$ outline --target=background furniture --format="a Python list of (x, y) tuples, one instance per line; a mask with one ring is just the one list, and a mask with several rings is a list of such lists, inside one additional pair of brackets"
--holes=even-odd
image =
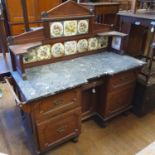
[(86, 3), (81, 3), (81, 5), (93, 11), (96, 17), (96, 20), (98, 23), (111, 24), (115, 25), (116, 21), (116, 14), (119, 10), (119, 3), (113, 2), (98, 2), (90, 3), (92, 2), (88, 3), (90, 2)]
[[(24, 26), (23, 15), (22, 11), (21, 0), (7, 0), (3, 2), (4, 10), (5, 8), (6, 20), (6, 24), (7, 24), (9, 29), (8, 30), (8, 35), (16, 35), (24, 32)], [(63, 2), (60, 0), (43, 0), (45, 1), (39, 0), (26, 0), (27, 6), (28, 18), (30, 23), (30, 27), (38, 27), (42, 25), (40, 22), (41, 14), (41, 12), (49, 10), (54, 7)]]
[(151, 23), (155, 18), (155, 14), (144, 11), (140, 11), (134, 14), (126, 11), (121, 11), (123, 12), (119, 12), (118, 15), (120, 20), (119, 26), (118, 26), (120, 31), (125, 33), (129, 34), (125, 42), (124, 41), (124, 46), (126, 53), (135, 57), (147, 55), (148, 52), (149, 54), (150, 44), (150, 37)]
[(132, 0), (80, 0), (81, 3), (85, 2), (83, 3), (88, 2), (113, 2), (120, 3), (120, 5), (119, 9), (122, 10), (130, 10), (131, 8), (131, 6)]
[(146, 79), (142, 76), (139, 76), (139, 77), (137, 81), (135, 92), (133, 103), (133, 111), (135, 115), (136, 113), (136, 115), (141, 117), (142, 116), (143, 116), (151, 111), (155, 108), (155, 92), (154, 94), (155, 90), (155, 77), (150, 77), (149, 81), (147, 82), (149, 83), (146, 83)]
[[(152, 40), (151, 45), (150, 43), (151, 49), (149, 55), (151, 57), (146, 58), (147, 62), (147, 63), (143, 69), (142, 70), (137, 81), (137, 86), (135, 92), (134, 102), (133, 111), (137, 116), (142, 116), (153, 110), (155, 107), (155, 87), (155, 45)], [(155, 34), (153, 30), (151, 33), (152, 38), (153, 40), (153, 38)], [(155, 27), (155, 25), (152, 26)]]
[(5, 30), (4, 19), (1, 13), (0, 15), (0, 50), (3, 54), (4, 58), (6, 58), (6, 52), (8, 52), (8, 46), (7, 43), (8, 45), (7, 40), (6, 31)]

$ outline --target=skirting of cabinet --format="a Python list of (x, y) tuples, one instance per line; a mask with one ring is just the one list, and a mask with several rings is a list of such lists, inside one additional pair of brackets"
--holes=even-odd
[(98, 113), (95, 114), (94, 117), (95, 122), (101, 127), (103, 128), (107, 126), (107, 124), (108, 120), (109, 120), (117, 116), (127, 112), (128, 111), (132, 109), (132, 105), (128, 105), (130, 106), (123, 108), (125, 109), (122, 109), (119, 111), (115, 113), (114, 113), (107, 117), (103, 117)]

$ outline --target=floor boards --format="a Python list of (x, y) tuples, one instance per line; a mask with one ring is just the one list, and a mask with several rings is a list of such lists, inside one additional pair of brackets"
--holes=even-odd
[[(109, 122), (107, 128), (101, 128), (92, 120), (85, 121), (82, 125), (82, 133), (80, 136), (79, 142), (77, 143), (68, 142), (54, 149), (45, 155), (133, 155), (138, 152), (151, 143), (155, 140), (155, 109), (154, 111), (142, 118), (138, 118), (131, 113), (127, 116), (119, 116)], [(15, 106), (14, 100), (10, 94), (8, 89), (5, 84), (0, 84), (0, 87), (2, 87), (4, 93), (2, 98), (0, 100), (0, 153), (4, 153), (8, 155), (33, 155), (31, 146), (28, 139), (26, 137), (23, 126), (21, 124), (21, 120), (19, 116), (19, 113)]]

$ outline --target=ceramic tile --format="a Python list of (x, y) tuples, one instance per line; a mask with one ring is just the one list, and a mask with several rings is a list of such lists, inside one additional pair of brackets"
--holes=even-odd
[(52, 55), (55, 57), (60, 57), (64, 55), (64, 45), (61, 43), (57, 43), (53, 45), (51, 51), (52, 51)]
[(98, 42), (97, 38), (89, 38), (88, 41), (88, 50), (94, 50), (98, 49)]
[(98, 47), (99, 49), (104, 48), (106, 48), (108, 45), (108, 40), (109, 38), (105, 36), (103, 37), (99, 37), (98, 40)]
[(87, 39), (82, 39), (80, 40), (79, 40), (77, 44), (77, 48), (78, 52), (84, 52), (88, 51), (88, 43)]
[(77, 20), (72, 20), (68, 21), (64, 21), (64, 36), (70, 36), (77, 35)]
[(40, 60), (50, 59), (51, 57), (51, 46), (49, 45), (44, 45), (42, 46), (41, 46), (37, 48), (36, 49), (37, 56), (37, 60), (41, 61)]
[(63, 36), (64, 30), (62, 22), (54, 22), (50, 23), (50, 31), (51, 37), (59, 37)]
[(78, 33), (80, 34), (84, 34), (88, 33), (89, 27), (89, 20), (79, 20), (78, 23)]
[(77, 53), (77, 41), (69, 41), (64, 43), (65, 49), (65, 55), (71, 55)]
[(24, 54), (23, 59), (23, 63), (26, 63), (24, 64), (33, 62), (37, 61), (37, 58), (36, 49), (31, 49), (27, 52), (29, 53)]

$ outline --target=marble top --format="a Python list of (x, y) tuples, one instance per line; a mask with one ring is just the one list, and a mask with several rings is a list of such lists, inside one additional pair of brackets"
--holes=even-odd
[(121, 32), (115, 31), (111, 31), (107, 32), (104, 32), (96, 34), (99, 36), (117, 36), (124, 37), (128, 35), (126, 34)]
[(100, 6), (113, 5), (120, 5), (120, 3), (118, 2), (89, 2), (85, 3), (79, 3), (82, 5), (87, 5), (90, 6), (88, 5), (93, 6)]
[(26, 69), (27, 80), (23, 80), (20, 75), (16, 71), (12, 72), (12, 75), (24, 96), (26, 101), (25, 102), (27, 103), (40, 98), (47, 96), (53, 95), (59, 92), (64, 90), (73, 88), (81, 85), (87, 83), (90, 79), (99, 77), (105, 75), (111, 75), (124, 71), (144, 65), (144, 62), (134, 58), (127, 56), (123, 55), (119, 55), (111, 52), (103, 52), (101, 53), (95, 54), (87, 56), (85, 56), (77, 58), (71, 60), (63, 61), (51, 64)]
[(121, 11), (117, 14), (119, 15), (133, 17), (141, 18), (151, 20), (155, 20), (155, 11), (149, 11), (151, 12), (147, 11), (137, 11), (135, 14), (130, 11)]

